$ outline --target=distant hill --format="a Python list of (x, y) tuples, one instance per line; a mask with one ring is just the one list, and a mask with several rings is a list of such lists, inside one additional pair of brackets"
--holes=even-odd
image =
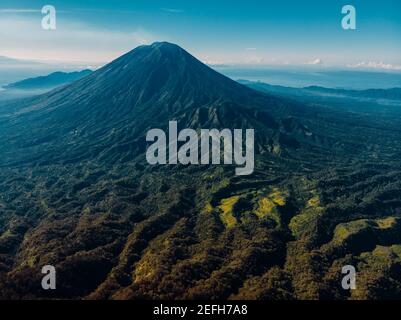
[(18, 62), (18, 60), (10, 58), (4, 56), (0, 56), (0, 64), (3, 64), (14, 63)]
[(336, 94), (364, 98), (382, 99), (397, 100), (401, 100), (401, 88), (381, 89), (356, 90), (335, 89), (331, 89), (317, 86), (311, 86), (302, 89), (311, 92), (321, 93), (328, 94)]
[(41, 76), (33, 78), (30, 78), (10, 84), (3, 87), (6, 89), (15, 89), (28, 90), (37, 89), (54, 88), (63, 85), (68, 84), (92, 73), (92, 70), (86, 69), (81, 71), (75, 72), (68, 72), (70, 73), (62, 72), (55, 72), (45, 76)]
[(397, 100), (401, 100), (401, 88), (381, 89), (353, 90), (331, 88), (327, 88), (319, 86), (310, 86), (301, 88), (285, 87), (286, 86), (272, 85), (261, 82), (254, 82), (246, 80), (239, 80), (240, 83), (262, 92), (284, 95), (302, 96), (309, 95), (341, 97), (357, 98), (378, 99)]

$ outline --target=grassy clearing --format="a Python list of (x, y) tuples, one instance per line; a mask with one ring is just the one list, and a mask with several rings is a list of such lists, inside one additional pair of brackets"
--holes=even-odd
[(226, 228), (230, 228), (234, 227), (237, 223), (237, 219), (233, 216), (233, 208), (239, 199), (239, 196), (234, 196), (224, 199), (222, 199), (221, 202), (220, 206), (218, 207), (221, 211), (220, 215), (221, 221), (225, 224)]
[(212, 213), (213, 210), (213, 206), (209, 203), (207, 203), (204, 208), (203, 211), (203, 212), (208, 214)]
[(154, 259), (154, 255), (149, 251), (144, 254), (144, 255), (138, 263), (137, 263), (134, 274), (134, 282), (139, 282), (144, 280), (153, 276), (155, 272), (155, 268), (152, 263)]
[(304, 233), (313, 228), (317, 218), (324, 213), (324, 209), (321, 203), (320, 198), (316, 190), (311, 191), (312, 196), (306, 203), (305, 207), (300, 214), (293, 217), (289, 223), (289, 227), (293, 235), (297, 238), (301, 237)]
[(397, 220), (395, 217), (386, 217), (388, 218), (380, 219), (376, 220), (376, 222), (377, 226), (381, 229), (387, 229), (392, 228), (396, 226), (398, 221)]
[(364, 231), (369, 230), (374, 234), (378, 235), (391, 230), (392, 229), (396, 229), (399, 225), (400, 219), (393, 217), (385, 217), (387, 218), (375, 219), (362, 219), (340, 224), (336, 226), (333, 236), (332, 243), (337, 245), (341, 244), (345, 241), (350, 237), (354, 235), (358, 234)]
[(288, 193), (277, 188), (273, 188), (272, 192), (268, 195), (259, 199), (256, 210), (253, 212), (261, 219), (267, 216), (271, 216), (275, 221), (280, 222), (280, 215), (277, 209), (279, 207), (285, 206), (287, 197), (288, 197)]
[(342, 243), (351, 236), (369, 228), (370, 228), (369, 220), (365, 219), (361, 219), (363, 220), (358, 220), (347, 223), (344, 223), (337, 225), (334, 231), (332, 243), (336, 244), (340, 244)]

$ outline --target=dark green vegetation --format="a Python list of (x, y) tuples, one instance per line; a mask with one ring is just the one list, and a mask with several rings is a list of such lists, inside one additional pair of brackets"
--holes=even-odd
[[(389, 105), (383, 114), (380, 104), (359, 110), (361, 102), (350, 112), (354, 100), (344, 99), (332, 105), (323, 102), (282, 97), (252, 90), (215, 72), (175, 45), (158, 43), (140, 47), (76, 82), (41, 96), (0, 105), (0, 298), (46, 298), (134, 299), (151, 298), (175, 299), (214, 298), (275, 299), (334, 299), (401, 298), (401, 148), (400, 109)], [(148, 166), (144, 157), (146, 132), (151, 128), (166, 128), (169, 120), (177, 120), (181, 128), (255, 128), (257, 152), (254, 175), (237, 177), (230, 166)], [(341, 267), (352, 263), (358, 270), (357, 289), (351, 293), (341, 289)], [(57, 271), (57, 291), (45, 292), (40, 288), (41, 266), (53, 264)]]

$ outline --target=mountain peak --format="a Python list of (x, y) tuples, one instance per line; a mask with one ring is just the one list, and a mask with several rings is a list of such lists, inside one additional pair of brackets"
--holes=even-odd
[(106, 93), (119, 99), (122, 93), (135, 105), (158, 100), (169, 101), (173, 105), (185, 105), (201, 100), (218, 100), (223, 97), (228, 101), (240, 94), (247, 95), (250, 89), (241, 85), (217, 72), (204, 64), (178, 45), (167, 42), (156, 42), (150, 45), (139, 46), (96, 71), (82, 83), (75, 83), (74, 93), (79, 91), (77, 87), (91, 88), (91, 95), (96, 92), (98, 88), (102, 87), (102, 95)]
[(169, 55), (178, 57), (181, 56), (185, 56), (193, 58), (191, 54), (188, 53), (188, 52), (178, 45), (173, 43), (165, 42), (155, 42), (148, 46), (148, 47), (151, 51), (155, 51), (160, 53), (162, 55)]
[(161, 41), (159, 42), (155, 42), (150, 45), (150, 47), (155, 48), (171, 48), (183, 50), (179, 45), (165, 41)]
[(125, 55), (124, 55), (116, 60), (114, 61), (117, 61), (122, 58), (126, 56), (128, 56), (132, 58), (137, 58), (139, 54), (140, 55), (145, 54), (166, 54), (177, 55), (185, 53), (189, 56), (191, 55), (188, 52), (178, 45), (173, 43), (162, 41), (160, 42), (155, 42), (151, 44), (147, 45), (142, 45), (133, 49)]

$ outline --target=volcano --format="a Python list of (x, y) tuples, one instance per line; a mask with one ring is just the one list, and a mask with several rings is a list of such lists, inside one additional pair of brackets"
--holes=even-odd
[(101, 159), (111, 162), (132, 160), (144, 152), (145, 145), (144, 136), (150, 128), (166, 128), (169, 120), (178, 121), (179, 127), (196, 129), (203, 128), (254, 128), (256, 133), (256, 148), (258, 152), (272, 152), (278, 148), (285, 150), (299, 147), (301, 141), (310, 139), (311, 133), (293, 116), (294, 112), (301, 112), (303, 106), (275, 97), (255, 91), (220, 74), (202, 63), (177, 45), (161, 42), (146, 46), (141, 46), (124, 55), (89, 75), (67, 86), (19, 104), (18, 108), (0, 119), (11, 124), (3, 133), (4, 139), (2, 163), (9, 164), (71, 162), (86, 160)]

